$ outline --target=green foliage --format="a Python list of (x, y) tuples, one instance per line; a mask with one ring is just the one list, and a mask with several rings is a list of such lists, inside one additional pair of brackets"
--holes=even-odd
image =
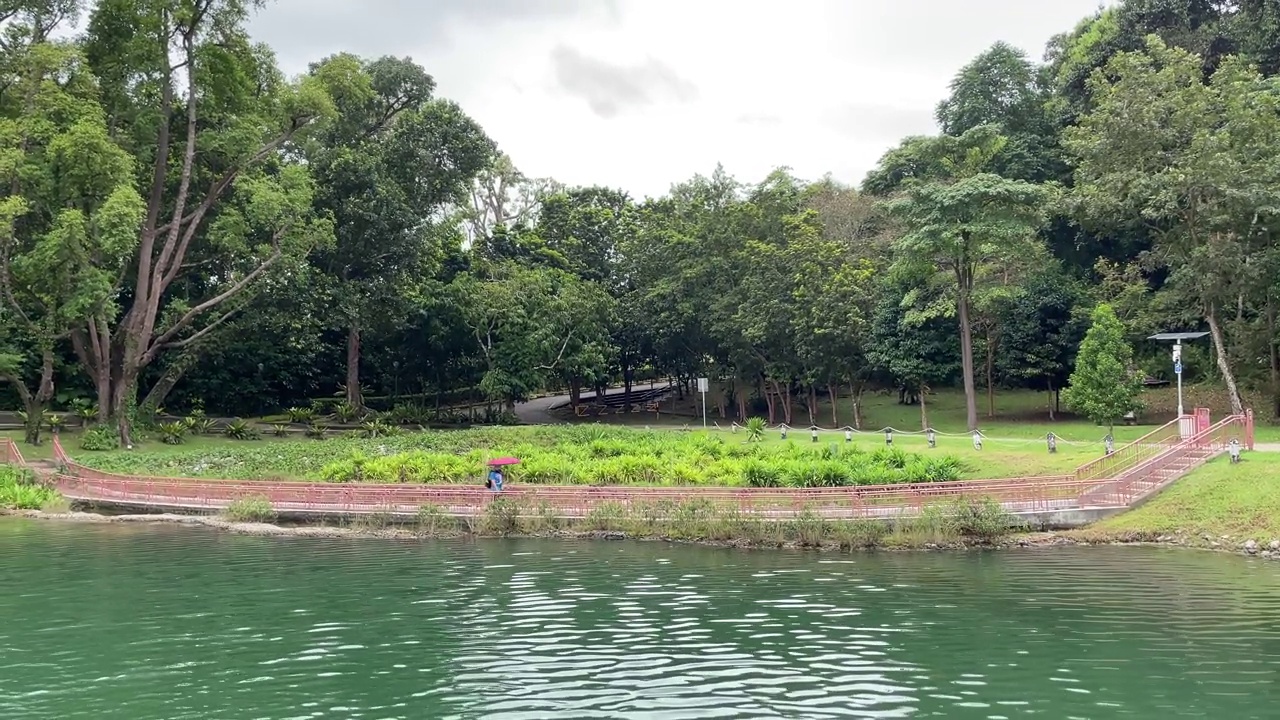
[(306, 407), (292, 407), (285, 411), (291, 423), (309, 424), (315, 418), (315, 412), (312, 408)]
[(313, 439), (321, 440), (325, 438), (328, 428), (329, 427), (323, 424), (313, 423), (306, 428), (305, 433), (306, 437)]
[(45, 424), (51, 433), (58, 434), (61, 430), (65, 428), (67, 424), (65, 416), (52, 413), (46, 413), (44, 419)]
[(181, 445), (185, 440), (185, 436), (191, 430), (185, 422), (169, 422), (167, 423), (161, 423), (157, 428), (161, 442), (171, 445)]
[(349, 423), (354, 421), (360, 417), (361, 413), (360, 409), (348, 402), (341, 402), (335, 406), (333, 415), (335, 420), (340, 423)]
[(264, 496), (250, 496), (234, 499), (222, 512), (223, 517), (232, 522), (257, 523), (270, 523), (276, 519), (277, 514), (269, 499)]
[(1141, 391), (1143, 378), (1132, 367), (1133, 351), (1124, 338), (1124, 329), (1110, 306), (1102, 303), (1093, 312), (1092, 323), (1078, 352), (1075, 371), (1070, 375), (1070, 385), (1062, 394), (1067, 405), (1095, 423), (1111, 425), (1125, 414), (1139, 409), (1138, 395)]
[(184, 419), (184, 423), (192, 434), (197, 435), (203, 435), (214, 434), (217, 429), (217, 422), (210, 418), (195, 416), (191, 416)]
[(40, 510), (52, 504), (59, 496), (52, 488), (38, 482), (37, 477), (29, 470), (0, 464), (0, 509), (25, 510)]
[(92, 451), (106, 451), (118, 449), (120, 445), (119, 435), (115, 427), (105, 426), (96, 426), (85, 431), (81, 437), (80, 447), (85, 450)]
[(763, 440), (767, 427), (765, 419), (758, 417), (751, 417), (746, 421), (745, 428), (748, 440), (749, 442), (759, 442)]
[(649, 432), (587, 427), (579, 428), (482, 429), (360, 437), (358, 433), (319, 444), (270, 443), (265, 446), (152, 454), (142, 453), (95, 458), (94, 465), (104, 470), (172, 476), (246, 478), (281, 477), (331, 482), (482, 484), (487, 458), (510, 455), (520, 458), (520, 464), (509, 469), (509, 482), (532, 484), (799, 487), (839, 487), (880, 484), (939, 482), (958, 480), (967, 468), (956, 458), (943, 455), (922, 456), (893, 448), (868, 453), (856, 447), (730, 443), (721, 438), (673, 432)]
[(253, 427), (251, 423), (242, 419), (237, 418), (229, 421), (223, 429), (223, 434), (227, 437), (234, 440), (253, 440), (258, 439), (259, 435), (257, 430)]
[(289, 426), (285, 424), (277, 423), (272, 425), (272, 432), (275, 437), (286, 437), (289, 433)]

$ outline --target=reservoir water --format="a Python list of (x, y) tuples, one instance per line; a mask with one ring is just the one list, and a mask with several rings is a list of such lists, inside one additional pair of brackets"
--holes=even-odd
[(7, 720), (277, 720), (311, 718), (423, 719), (648, 718), (1142, 718), (1275, 719), (1280, 712), (1280, 564), (1186, 551), (1127, 548), (1067, 548), (955, 554), (891, 553), (848, 555), (718, 549), (654, 543), (540, 540), (419, 542), (255, 538), (177, 527), (62, 524), (0, 518), (0, 718)]

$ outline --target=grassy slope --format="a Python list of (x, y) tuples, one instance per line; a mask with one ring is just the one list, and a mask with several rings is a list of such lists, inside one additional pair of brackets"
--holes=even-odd
[(1231, 465), (1227, 457), (1221, 457), (1181, 479), (1140, 507), (1102, 521), (1081, 532), (1082, 537), (1144, 538), (1177, 533), (1206, 534), (1214, 537), (1251, 538), (1266, 542), (1280, 537), (1280, 494), (1275, 486), (1280, 474), (1280, 453), (1255, 453), (1247, 453), (1239, 465)]

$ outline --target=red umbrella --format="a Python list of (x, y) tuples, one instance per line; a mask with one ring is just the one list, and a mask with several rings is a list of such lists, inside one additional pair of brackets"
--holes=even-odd
[(519, 459), (512, 457), (501, 457), (489, 461), (488, 466), (503, 466), (519, 464)]

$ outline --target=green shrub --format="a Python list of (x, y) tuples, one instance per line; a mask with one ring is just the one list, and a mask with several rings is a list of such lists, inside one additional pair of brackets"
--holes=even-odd
[(511, 498), (499, 496), (493, 499), (486, 508), (481, 520), (481, 531), (486, 534), (503, 535), (510, 535), (519, 531), (519, 521), (523, 508), (520, 502)]
[(217, 429), (217, 424), (213, 419), (199, 416), (192, 416), (187, 419), (187, 423), (192, 434), (200, 435), (205, 434), (213, 434)]
[(276, 517), (276, 512), (269, 499), (264, 496), (246, 496), (231, 501), (222, 513), (225, 518), (234, 522), (273, 522)]
[(0, 509), (29, 510), (39, 510), (58, 501), (60, 497), (57, 492), (50, 487), (39, 482), (34, 473), (26, 469), (0, 465)]
[(57, 434), (66, 427), (67, 422), (65, 416), (49, 413), (45, 417), (45, 423), (52, 434)]
[(189, 430), (186, 422), (175, 422), (161, 423), (157, 428), (161, 442), (165, 444), (174, 445), (179, 445), (183, 443), (186, 435)]
[(947, 509), (953, 516), (957, 531), (966, 538), (989, 543), (999, 540), (1014, 531), (1025, 529), (1025, 524), (1018, 518), (1007, 512), (1001, 504), (990, 498), (975, 499), (967, 498), (952, 503)]
[(224, 435), (229, 438), (235, 440), (256, 440), (259, 436), (257, 431), (249, 422), (239, 418), (237, 418), (228, 422), (223, 431)]
[(277, 437), (286, 437), (289, 432), (289, 428), (287, 424), (276, 423), (272, 425), (273, 435)]
[(315, 417), (316, 413), (312, 408), (294, 407), (290, 407), (285, 412), (291, 423), (307, 424), (311, 423)]
[(334, 409), (334, 418), (341, 423), (349, 423), (354, 421), (360, 417), (360, 410), (349, 402), (341, 402), (336, 405)]
[(759, 442), (763, 440), (767, 427), (767, 423), (763, 418), (757, 417), (752, 417), (747, 420), (745, 425), (748, 441), (753, 442)]
[(108, 451), (118, 449), (120, 445), (118, 429), (114, 427), (105, 425), (92, 428), (84, 432), (81, 437), (80, 448), (89, 451)]
[(328, 427), (323, 424), (313, 423), (306, 428), (305, 433), (306, 437), (313, 439), (325, 439)]

